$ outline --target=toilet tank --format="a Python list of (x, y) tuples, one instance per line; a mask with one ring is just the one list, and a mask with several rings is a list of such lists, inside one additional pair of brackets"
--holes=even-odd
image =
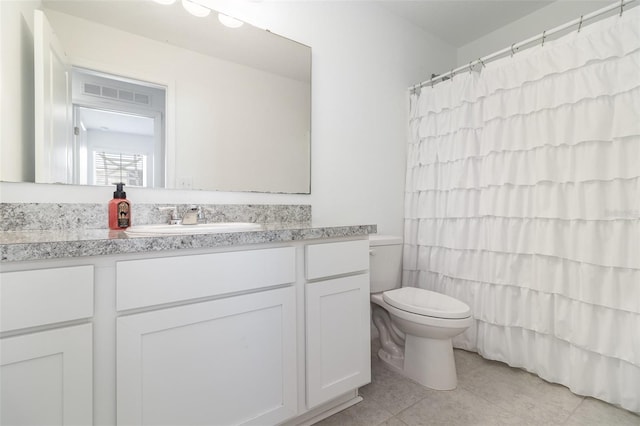
[(372, 234), (369, 236), (370, 254), (370, 293), (376, 293), (401, 287), (402, 261), (402, 238), (396, 236)]

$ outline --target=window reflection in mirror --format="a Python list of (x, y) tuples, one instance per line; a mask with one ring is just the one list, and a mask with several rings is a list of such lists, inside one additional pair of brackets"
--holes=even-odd
[(74, 145), (74, 184), (111, 185), (116, 182), (123, 182), (129, 187), (149, 187), (164, 186), (164, 139), (165, 89), (149, 83), (82, 69), (74, 69), (72, 73), (72, 93), (75, 141)]

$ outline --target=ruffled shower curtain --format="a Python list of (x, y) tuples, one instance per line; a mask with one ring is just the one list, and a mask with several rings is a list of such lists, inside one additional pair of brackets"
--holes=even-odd
[(454, 341), (454, 345), (538, 374), (543, 379), (568, 386), (574, 393), (596, 397), (640, 413), (640, 7), (606, 19), (561, 38), (486, 65), (480, 73), (462, 73), (433, 87), (427, 86), (410, 97), (410, 132), (406, 181), (403, 285), (430, 289), (456, 297), (471, 306), (476, 323)]

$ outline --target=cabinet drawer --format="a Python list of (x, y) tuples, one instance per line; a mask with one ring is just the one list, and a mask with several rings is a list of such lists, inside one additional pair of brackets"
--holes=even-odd
[(11, 272), (4, 272), (0, 274), (0, 331), (7, 331), (79, 319), (93, 317), (93, 298), (94, 270), (93, 266), (86, 266), (70, 267)]
[(295, 282), (295, 247), (283, 247), (280, 248), (161, 258), (117, 262), (116, 269), (117, 285), (117, 307), (118, 311), (238, 292), (291, 283)]
[(343, 274), (368, 270), (369, 266), (369, 240), (351, 241), (306, 245), (306, 278), (310, 280)]

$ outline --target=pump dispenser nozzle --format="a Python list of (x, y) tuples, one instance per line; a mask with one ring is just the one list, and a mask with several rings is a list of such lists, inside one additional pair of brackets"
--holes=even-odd
[(116, 183), (116, 190), (114, 193), (114, 198), (119, 199), (125, 199), (126, 197), (126, 192), (124, 192), (123, 187), (126, 184), (122, 183)]

